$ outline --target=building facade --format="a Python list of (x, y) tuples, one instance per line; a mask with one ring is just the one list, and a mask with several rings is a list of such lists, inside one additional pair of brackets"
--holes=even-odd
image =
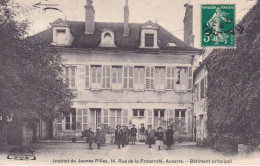
[(76, 22), (59, 19), (52, 23), (51, 28), (36, 35), (36, 37), (56, 47), (61, 54), (65, 66), (64, 71), (64, 80), (68, 82), (71, 89), (77, 96), (73, 101), (73, 108), (70, 114), (66, 115), (63, 119), (58, 119), (53, 122), (52, 134), (54, 139), (66, 139), (76, 135), (80, 136), (82, 131), (91, 127), (95, 131), (96, 127), (106, 126), (114, 129), (116, 125), (128, 125), (135, 124), (138, 129), (142, 123), (146, 128), (149, 124), (155, 129), (159, 126), (164, 126), (169, 124), (177, 119), (183, 119), (185, 123), (184, 137), (188, 140), (192, 140), (192, 124), (193, 110), (192, 98), (193, 76), (193, 59), (201, 54), (201, 50), (194, 48), (178, 39), (158, 24), (150, 21), (142, 24), (132, 23), (128, 23), (129, 11), (127, 0), (124, 9), (124, 23), (94, 22), (95, 11), (91, 0), (87, 0), (86, 11), (86, 22)]
[(207, 101), (206, 94), (208, 85), (207, 80), (207, 71), (204, 65), (202, 65), (196, 69), (194, 73), (194, 78), (193, 97), (194, 108), (193, 121), (193, 126), (194, 126), (193, 130), (194, 134), (193, 135), (194, 141), (200, 141), (207, 137), (207, 127), (206, 123), (207, 117)]

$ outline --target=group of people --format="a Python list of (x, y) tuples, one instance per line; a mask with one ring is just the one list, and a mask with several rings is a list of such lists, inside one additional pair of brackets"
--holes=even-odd
[[(148, 144), (148, 148), (152, 148), (152, 144), (157, 144), (158, 148), (158, 151), (162, 149), (164, 142), (167, 146), (167, 149), (170, 150), (172, 144), (173, 145), (174, 143), (174, 136), (173, 138), (174, 132), (172, 126), (168, 126), (166, 131), (164, 131), (162, 127), (158, 127), (157, 130), (152, 129), (152, 125), (148, 125), (148, 129), (144, 130), (146, 129), (142, 123), (140, 130), (140, 141), (144, 142)], [(122, 127), (119, 125), (116, 126), (115, 135), (115, 144), (117, 144), (119, 150), (122, 147), (120, 146), (124, 147), (130, 143), (133, 145), (136, 143), (137, 138), (137, 129), (136, 129), (134, 124), (133, 124), (131, 129), (128, 129), (128, 126), (123, 125)], [(92, 142), (97, 144), (97, 149), (101, 149), (100, 148), (102, 141), (102, 137), (101, 128), (97, 127), (97, 131), (95, 136), (94, 133), (91, 128), (84, 134), (83, 134), (86, 138), (86, 140), (89, 144), (89, 149), (93, 150), (92, 146)]]

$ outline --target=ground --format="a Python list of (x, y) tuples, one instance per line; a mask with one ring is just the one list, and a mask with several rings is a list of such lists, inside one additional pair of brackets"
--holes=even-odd
[(224, 162), (227, 164), (237, 164), (246, 163), (259, 164), (259, 156), (255, 155), (250, 157), (232, 156), (225, 156), (219, 152), (215, 152), (209, 149), (203, 149), (198, 147), (193, 143), (177, 143), (169, 150), (162, 150), (158, 151), (156, 144), (152, 148), (148, 148), (144, 143), (138, 143), (134, 145), (128, 145), (124, 148), (118, 149), (116, 145), (105, 145), (98, 151), (94, 143), (93, 150), (89, 150), (87, 143), (51, 142), (46, 142), (44, 143), (34, 143), (26, 148), (34, 151), (34, 155), (36, 156), (36, 160), (22, 161), (11, 159), (7, 159), (10, 150), (20, 148), (18, 147), (5, 147), (0, 150), (0, 164), (54, 164), (58, 165), (65, 164), (92, 164), (129, 164), (165, 164), (179, 164), (202, 164), (202, 162), (209, 164), (215, 163), (216, 164), (220, 164)]

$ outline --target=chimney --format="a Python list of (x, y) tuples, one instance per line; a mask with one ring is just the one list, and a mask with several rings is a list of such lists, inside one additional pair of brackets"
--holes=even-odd
[(94, 34), (95, 26), (95, 12), (94, 8), (92, 4), (94, 2), (91, 0), (87, 0), (87, 5), (85, 7), (85, 34)]
[(129, 36), (129, 27), (128, 23), (129, 17), (129, 13), (128, 0), (125, 0), (124, 13), (124, 27), (123, 36)]
[(183, 6), (187, 8), (186, 9), (185, 16), (183, 21), (184, 23), (184, 42), (193, 47), (194, 45), (194, 38), (195, 36), (193, 34), (193, 6), (191, 5), (190, 0), (189, 1), (189, 3), (188, 3)]

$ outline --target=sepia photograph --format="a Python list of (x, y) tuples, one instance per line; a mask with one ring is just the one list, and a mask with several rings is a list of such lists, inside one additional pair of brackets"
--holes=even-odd
[(55, 0), (0, 0), (0, 166), (9, 165), (212, 165), (260, 165), (260, 0)]

